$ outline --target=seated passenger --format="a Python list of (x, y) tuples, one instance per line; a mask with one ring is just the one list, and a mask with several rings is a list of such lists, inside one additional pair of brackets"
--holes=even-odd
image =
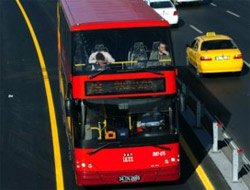
[[(151, 52), (149, 60), (159, 60), (168, 59), (172, 58), (170, 57), (170, 53), (166, 50), (166, 44), (163, 42), (159, 42), (158, 47), (157, 45), (157, 50), (152, 50), (152, 52)], [(158, 63), (150, 62), (150, 61), (149, 62), (148, 66), (156, 66), (161, 64)], [(166, 65), (166, 62), (169, 66), (171, 62), (167, 61), (165, 62), (164, 60), (163, 65)]]
[(156, 129), (160, 129), (161, 130), (163, 126), (164, 128), (165, 122), (164, 115), (158, 111), (158, 107), (154, 107), (152, 111), (144, 113), (141, 118), (140, 121), (137, 122), (137, 132), (141, 132), (146, 129), (146, 130), (152, 128)]
[[(112, 62), (116, 61), (111, 57), (111, 55), (106, 52), (110, 57), (106, 58), (108, 57), (105, 57), (103, 53), (99, 52), (95, 54), (94, 58), (91, 57), (91, 55), (89, 59), (90, 63), (95, 63), (97, 64), (91, 65), (91, 71), (95, 70), (100, 71), (101, 71), (107, 68), (109, 63)], [(93, 60), (90, 60), (91, 59)], [(93, 61), (94, 60), (96, 61)]]
[(97, 57), (98, 53), (99, 55), (101, 54), (104, 58), (107, 63), (115, 62), (114, 58), (107, 52), (105, 51), (97, 51), (93, 53), (92, 53), (89, 58), (89, 63), (97, 63), (96, 55)]

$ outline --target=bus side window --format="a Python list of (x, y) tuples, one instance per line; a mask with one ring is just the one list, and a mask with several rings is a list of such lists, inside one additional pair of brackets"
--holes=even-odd
[(62, 57), (63, 61), (67, 64), (68, 64), (70, 69), (71, 69), (71, 37), (70, 30), (66, 20), (65, 15), (64, 15), (62, 10), (60, 9), (61, 16), (60, 19), (60, 25), (61, 43)]

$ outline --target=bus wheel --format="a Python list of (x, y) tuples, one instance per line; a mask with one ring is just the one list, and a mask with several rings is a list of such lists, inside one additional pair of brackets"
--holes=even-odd
[(73, 159), (72, 152), (73, 154), (72, 150), (72, 146), (69, 142), (68, 147), (68, 156), (70, 161)]
[(67, 139), (68, 149), (68, 154), (69, 160), (72, 160), (72, 155), (73, 151), (72, 146), (71, 137), (69, 136), (71, 136), (70, 132), (67, 127), (68, 126), (65, 126), (66, 130)]

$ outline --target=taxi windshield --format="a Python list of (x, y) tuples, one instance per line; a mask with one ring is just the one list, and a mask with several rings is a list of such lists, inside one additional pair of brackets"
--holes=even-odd
[(201, 50), (210, 50), (225, 49), (236, 49), (237, 47), (232, 40), (210, 40), (212, 41), (207, 41), (203, 42), (201, 46)]
[(111, 70), (121, 70), (126, 71), (138, 69), (164, 67), (168, 67), (173, 65), (171, 41), (170, 38), (170, 30), (166, 27), (156, 27), (152, 28), (142, 28), (114, 29), (83, 31), (73, 33), (72, 44), (72, 55), (73, 69), (74, 73), (87, 74), (108, 69)]

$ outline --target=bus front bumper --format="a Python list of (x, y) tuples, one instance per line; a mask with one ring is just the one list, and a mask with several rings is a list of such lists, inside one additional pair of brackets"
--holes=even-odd
[(76, 172), (76, 181), (77, 185), (82, 186), (94, 186), (99, 185), (120, 184), (127, 184), (138, 183), (153, 182), (174, 181), (178, 180), (180, 178), (179, 165), (173, 165), (175, 166), (171, 166), (162, 168), (146, 169), (142, 170), (126, 171), (112, 171), (94, 172), (80, 171)]

